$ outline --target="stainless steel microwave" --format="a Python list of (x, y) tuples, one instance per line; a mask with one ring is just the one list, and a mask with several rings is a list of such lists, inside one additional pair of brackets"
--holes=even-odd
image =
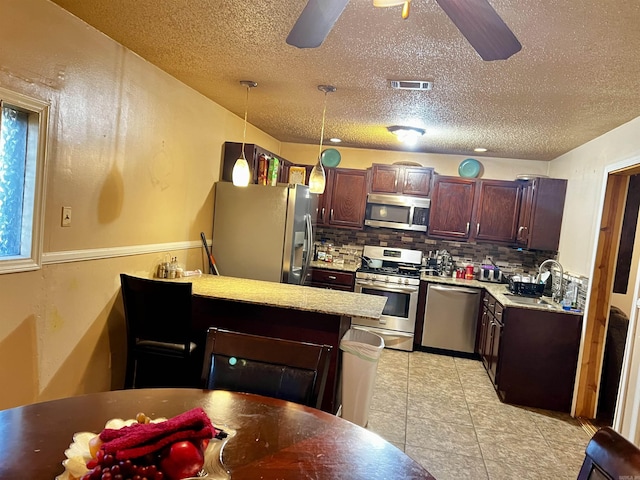
[(367, 198), (365, 218), (365, 225), (373, 227), (378, 227), (404, 230), (421, 231), (426, 232), (428, 223), (430, 202), (430, 198), (403, 196), (405, 195), (369, 194)]

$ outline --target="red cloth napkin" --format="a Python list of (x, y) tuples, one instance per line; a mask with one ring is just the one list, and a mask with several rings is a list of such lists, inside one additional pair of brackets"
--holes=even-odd
[(100, 439), (104, 442), (101, 447), (105, 454), (114, 454), (117, 460), (137, 458), (156, 451), (172, 443), (183, 440), (191, 440), (210, 439), (222, 432), (215, 429), (207, 415), (202, 408), (195, 408), (162, 422), (143, 424), (137, 423), (118, 429), (104, 429), (100, 434)]

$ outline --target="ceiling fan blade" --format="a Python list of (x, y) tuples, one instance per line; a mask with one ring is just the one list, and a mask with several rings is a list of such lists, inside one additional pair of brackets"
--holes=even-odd
[(522, 46), (518, 40), (487, 0), (435, 0), (481, 57), (484, 61), (504, 60), (521, 50)]
[(307, 4), (300, 15), (289, 34), (286, 40), (287, 44), (301, 48), (314, 48), (321, 45), (346, 6), (350, 0), (308, 0)]

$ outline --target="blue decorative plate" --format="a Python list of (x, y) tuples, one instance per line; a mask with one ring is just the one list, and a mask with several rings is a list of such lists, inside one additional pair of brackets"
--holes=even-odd
[(477, 159), (469, 158), (462, 161), (459, 166), (458, 171), (460, 176), (466, 178), (476, 178), (480, 174), (481, 166), (480, 162)]
[(321, 154), (321, 159), (323, 166), (328, 167), (335, 167), (339, 164), (341, 159), (341, 154), (337, 149), (329, 148), (324, 150)]

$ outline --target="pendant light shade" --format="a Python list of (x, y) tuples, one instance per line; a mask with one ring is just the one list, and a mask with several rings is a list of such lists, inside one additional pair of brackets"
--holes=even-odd
[(309, 179), (309, 193), (321, 194), (324, 193), (326, 182), (326, 176), (324, 168), (322, 164), (322, 147), (324, 135), (324, 131), (326, 114), (327, 94), (332, 93), (336, 91), (336, 87), (329, 85), (319, 85), (317, 88), (325, 94), (324, 105), (323, 109), (322, 122), (318, 159), (317, 163), (312, 170)]
[(246, 136), (247, 117), (249, 92), (251, 88), (257, 87), (257, 83), (252, 81), (240, 81), (240, 84), (246, 87), (246, 91), (245, 110), (244, 121), (243, 140), (241, 150), (241, 155), (235, 162), (232, 172), (232, 181), (234, 186), (246, 187), (250, 183), (251, 177), (251, 173), (244, 151)]
[(322, 165), (321, 159), (319, 159), (318, 163), (315, 165), (310, 174), (309, 181), (309, 193), (323, 194), (326, 184), (326, 177), (324, 169)]
[(234, 186), (247, 186), (250, 182), (251, 172), (247, 161), (245, 157), (243, 152), (242, 156), (235, 161), (232, 173), (232, 181)]

